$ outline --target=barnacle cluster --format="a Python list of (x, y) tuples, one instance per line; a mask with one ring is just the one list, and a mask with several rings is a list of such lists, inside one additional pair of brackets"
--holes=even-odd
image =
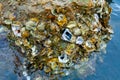
[(24, 0), (25, 1), (20, 0), (16, 0), (14, 3), (10, 0), (6, 2), (6, 0), (2, 2), (5, 3), (9, 2), (10, 5), (6, 5), (8, 6), (12, 6), (9, 10), (5, 10), (8, 8), (1, 10), (1, 21), (0, 21), (2, 25), (6, 25), (11, 31), (8, 35), (8, 38), (12, 46), (15, 46), (20, 53), (22, 53), (29, 63), (29, 67), (32, 67), (37, 70), (42, 70), (46, 73), (50, 75), (66, 75), (65, 70), (68, 70), (73, 69), (75, 64), (79, 64), (80, 62), (88, 60), (92, 52), (98, 52), (106, 48), (106, 45), (109, 40), (111, 40), (111, 35), (113, 31), (109, 24), (109, 20), (111, 11), (111, 9), (108, 4), (105, 0), (28, 0), (30, 1)]

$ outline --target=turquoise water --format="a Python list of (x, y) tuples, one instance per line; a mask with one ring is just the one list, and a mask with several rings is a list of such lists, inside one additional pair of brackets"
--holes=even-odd
[[(120, 61), (119, 63), (120, 59), (120, 1), (118, 0), (113, 0), (113, 4), (112, 2), (110, 5), (113, 9), (113, 11), (111, 15), (110, 25), (113, 27), (114, 33), (113, 39), (108, 43), (107, 47), (106, 54), (101, 57), (103, 57), (103, 61), (101, 58), (101, 62), (99, 61), (95, 62), (97, 63), (95, 67), (96, 70), (95, 70), (94, 74), (88, 76), (81, 79), (83, 80), (120, 80)], [(14, 71), (13, 71), (15, 67), (14, 68), (13, 57), (12, 55), (16, 52), (13, 52), (10, 48), (9, 50), (9, 46), (6, 38), (4, 35), (7, 33), (3, 32), (4, 33), (0, 34), (0, 80), (26, 80), (24, 79), (18, 78), (16, 74), (14, 74)], [(81, 80), (78, 75), (76, 76), (75, 74), (76, 78), (72, 79), (69, 80), (80, 80)], [(67, 80), (69, 79), (63, 78), (66, 80)], [(110, 1), (112, 0), (108, 0)]]

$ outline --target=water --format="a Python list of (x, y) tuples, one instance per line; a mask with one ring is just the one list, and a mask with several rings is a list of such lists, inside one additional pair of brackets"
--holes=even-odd
[(120, 61), (119, 63), (120, 59), (120, 0), (113, 0), (114, 3), (111, 4), (112, 9), (113, 7), (113, 13), (112, 11), (110, 23), (113, 28), (114, 32), (114, 35), (112, 40), (108, 43), (107, 48), (107, 53), (104, 57), (104, 62), (102, 63), (98, 63), (96, 66), (96, 71), (94, 75), (86, 77), (85, 80), (120, 80), (120, 71), (119, 73), (120, 69)]
[[(106, 54), (102, 56), (103, 60), (100, 58), (101, 62), (99, 61), (98, 60), (96, 66), (95, 64), (96, 69), (94, 73), (94, 74), (88, 76), (83, 78), (83, 80), (120, 80), (120, 61), (119, 63), (120, 59), (120, 1), (118, 0), (113, 0), (110, 6), (113, 8), (113, 13), (112, 11), (110, 23), (113, 28), (114, 32), (114, 35), (112, 40), (108, 43), (107, 48), (107, 52)], [(13, 56), (12, 56), (14, 53), (9, 47), (8, 43), (4, 35), (5, 34), (7, 33), (3, 32), (4, 33), (0, 34), (0, 80), (20, 80), (15, 73), (14, 75), (14, 69)], [(79, 77), (79, 75), (75, 75), (76, 78), (72, 79), (73, 80), (82, 80)], [(65, 78), (64, 78), (65, 80), (67, 79)], [(108, 0), (110, 1), (112, 0)], [(94, 65), (93, 63), (92, 65)]]

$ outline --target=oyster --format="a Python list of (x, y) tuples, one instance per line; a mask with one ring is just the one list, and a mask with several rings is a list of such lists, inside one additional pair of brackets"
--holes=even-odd
[(58, 17), (58, 21), (57, 22), (59, 26), (62, 26), (67, 23), (67, 19), (65, 15), (61, 14), (59, 14)]
[(82, 37), (83, 36), (79, 36), (78, 38), (77, 36), (76, 43), (76, 44), (80, 44), (79, 45), (83, 44), (84, 40)]
[(37, 55), (38, 51), (36, 46), (34, 46), (30, 49), (32, 49), (32, 55), (35, 56)]
[(76, 21), (70, 21), (67, 26), (68, 28), (72, 28), (77, 26), (77, 25)]
[(20, 37), (21, 37), (21, 29), (20, 25), (14, 24), (12, 26), (12, 30), (15, 36)]
[(66, 41), (69, 41), (69, 43), (72, 37), (72, 33), (68, 30), (70, 29), (65, 29), (65, 30), (62, 35), (62, 39)]
[(66, 54), (62, 54), (61, 56), (58, 56), (58, 59), (60, 63), (67, 63), (69, 60)]

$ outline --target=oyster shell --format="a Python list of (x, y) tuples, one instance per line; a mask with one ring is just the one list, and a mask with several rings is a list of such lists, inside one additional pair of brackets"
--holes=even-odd
[(83, 44), (84, 40), (82, 37), (83, 36), (79, 36), (78, 38), (77, 36), (76, 43), (76, 44), (80, 44), (79, 45)]
[(65, 30), (62, 35), (62, 39), (66, 41), (70, 42), (70, 41), (72, 37), (72, 33), (68, 30), (70, 29), (65, 29)]
[(16, 24), (13, 24), (12, 26), (12, 30), (15, 36), (20, 37), (21, 37), (21, 29), (20, 25)]
[(66, 54), (61, 54), (63, 55), (58, 56), (58, 59), (60, 63), (67, 63), (69, 60)]

